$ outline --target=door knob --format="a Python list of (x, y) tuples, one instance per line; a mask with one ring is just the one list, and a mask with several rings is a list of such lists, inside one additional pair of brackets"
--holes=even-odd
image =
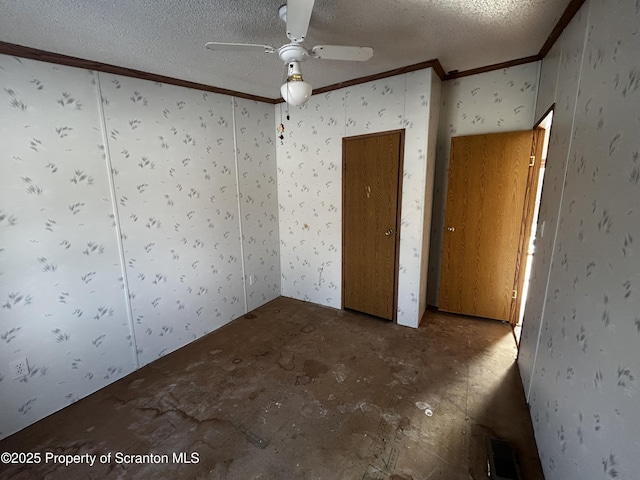
[(390, 229), (386, 231), (385, 234), (387, 236), (391, 236), (393, 234), (393, 230)]
[(446, 228), (448, 229), (447, 230), (450, 232), (455, 232), (455, 227), (451, 226), (450, 226)]

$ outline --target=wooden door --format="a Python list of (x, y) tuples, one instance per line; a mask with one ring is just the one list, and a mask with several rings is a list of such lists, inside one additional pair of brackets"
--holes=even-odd
[(391, 320), (395, 318), (398, 263), (401, 177), (404, 130), (386, 133), (344, 138), (343, 143), (343, 307)]
[(523, 131), (452, 138), (448, 185), (440, 293), (440, 310), (501, 320), (509, 320), (513, 296), (526, 186), (532, 149), (533, 131)]

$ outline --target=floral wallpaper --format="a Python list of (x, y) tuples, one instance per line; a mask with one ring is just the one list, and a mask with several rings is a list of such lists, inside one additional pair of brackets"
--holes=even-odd
[(535, 250), (533, 270), (547, 294), (537, 289), (533, 308), (528, 304), (525, 315), (519, 363), (529, 398), (534, 429), (545, 476), (548, 480), (572, 478), (591, 479), (636, 478), (640, 469), (640, 421), (638, 416), (640, 361), (640, 305), (637, 288), (640, 277), (640, 262), (636, 243), (640, 233), (640, 116), (640, 70), (638, 25), (640, 21), (640, 8), (633, 2), (606, 0), (588, 0), (563, 34), (556, 92), (540, 95), (544, 99), (555, 99), (559, 119), (554, 118), (548, 165), (557, 164), (549, 184), (546, 178), (541, 197), (547, 208), (539, 219), (546, 222), (544, 237), (538, 239), (547, 249)]
[(458, 136), (524, 130), (531, 129), (534, 123), (535, 105), (538, 87), (539, 61), (505, 69), (470, 76), (448, 81), (443, 84), (433, 202), (433, 219), (431, 225), (427, 299), (427, 303), (436, 307), (439, 303), (439, 289), (445, 215), (450, 143), (453, 136)]
[[(0, 135), (2, 139), (0, 191), (0, 359), (0, 438), (5, 437), (226, 323), (279, 295), (280, 272), (273, 106), (173, 86), (0, 55)], [(27, 357), (29, 375), (13, 380), (9, 365)]]
[(340, 309), (341, 299), (341, 143), (344, 132), (344, 92), (340, 90), (317, 96), (312, 96), (303, 108), (290, 108), (290, 120), (286, 120), (283, 103), (276, 106), (276, 125), (282, 121), (285, 126), (284, 140), (276, 144), (278, 172), (277, 177), (278, 189), (281, 274), (281, 290), (283, 295)]
[[(304, 107), (290, 109), (290, 121), (285, 121), (285, 141), (277, 143), (282, 294), (336, 308), (341, 306), (342, 222), (342, 137), (406, 128), (402, 203), (398, 323), (416, 327), (424, 310), (420, 311), (421, 268), (426, 268), (428, 250), (424, 250), (423, 233), (426, 207), (430, 207), (431, 188), (427, 165), (428, 135), (437, 128), (437, 110), (430, 116), (433, 99), (439, 97), (440, 83), (430, 69), (367, 83), (312, 97)], [(285, 117), (284, 106), (278, 105), (276, 125)]]
[(108, 134), (117, 204), (122, 230), (124, 252), (138, 355), (142, 366), (244, 313), (245, 309), (234, 150), (232, 107), (229, 97), (131, 78), (100, 74), (106, 126)]
[[(96, 73), (0, 55), (0, 126), (2, 174), (0, 178), (0, 379), (0, 437), (4, 437), (70, 403), (133, 371), (136, 365), (131, 340), (110, 188), (107, 171), (98, 100)], [(10, 362), (25, 358), (28, 364), (29, 374), (14, 380), (9, 367)]]
[[(542, 71), (549, 72), (548, 77), (558, 77), (557, 82), (545, 82), (546, 91), (540, 93), (537, 111), (543, 114), (555, 102), (555, 106), (549, 142), (549, 148), (539, 212), (533, 264), (530, 278), (528, 299), (526, 304), (518, 358), (525, 391), (528, 395), (537, 345), (537, 336), (539, 332), (544, 309), (548, 282), (559, 216), (559, 207), (561, 203), (574, 120), (579, 80), (588, 16), (582, 8), (576, 15), (559, 40), (555, 43), (550, 52), (554, 52), (550, 59), (545, 58)], [(561, 61), (557, 62), (557, 57), (561, 57)], [(554, 67), (557, 73), (551, 73)]]
[[(247, 296), (247, 310), (250, 311), (280, 295), (280, 256), (276, 157), (275, 152), (274, 105), (241, 99), (234, 99), (235, 117), (237, 172), (239, 181), (241, 225), (242, 229), (246, 296)], [(251, 281), (248, 276), (254, 277)]]

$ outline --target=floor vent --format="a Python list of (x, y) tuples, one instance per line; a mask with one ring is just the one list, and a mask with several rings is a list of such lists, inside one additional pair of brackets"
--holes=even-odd
[(488, 439), (488, 464), (489, 478), (493, 480), (521, 480), (515, 459), (515, 453), (511, 444), (507, 441), (494, 438)]

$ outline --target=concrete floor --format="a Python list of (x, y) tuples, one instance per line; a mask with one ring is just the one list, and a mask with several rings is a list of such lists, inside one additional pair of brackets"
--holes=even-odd
[[(7, 451), (97, 455), (95, 465), (59, 465), (49, 461), (27, 467), (0, 465), (0, 478), (39, 479), (264, 479), (461, 480), (486, 478), (486, 438), (492, 436), (505, 438), (515, 445), (524, 480), (543, 479), (515, 358), (515, 343), (509, 326), (497, 322), (429, 312), (417, 331), (351, 312), (343, 312), (281, 297), (213, 333), (169, 355), (57, 413), (0, 442), (0, 452)], [(155, 454), (154, 462), (137, 455)]]

